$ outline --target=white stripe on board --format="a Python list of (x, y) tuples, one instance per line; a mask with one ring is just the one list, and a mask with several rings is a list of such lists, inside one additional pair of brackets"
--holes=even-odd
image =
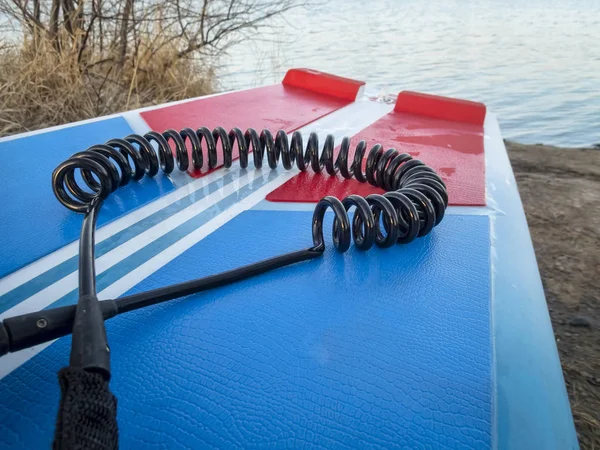
[[(237, 203), (175, 243), (148, 260), (97, 294), (100, 299), (111, 298), (117, 298), (124, 293), (196, 244), (223, 225), (244, 211), (250, 209), (270, 192), (283, 184), (296, 174), (290, 172), (284, 172), (273, 180), (267, 183), (256, 191)], [(18, 352), (8, 354), (2, 357), (2, 363), (0, 367), (0, 379), (5, 377), (18, 367), (23, 364), (50, 345), (57, 341), (52, 341)], [(37, 305), (30, 304), (29, 312), (40, 309)], [(11, 311), (21, 305), (14, 306)], [(41, 298), (39, 303), (45, 302)]]
[[(253, 209), (255, 210), (272, 211), (314, 211), (315, 203), (297, 202), (274, 202), (263, 200), (256, 205)], [(445, 211), (445, 215), (484, 215), (488, 216), (497, 215), (506, 215), (503, 211), (495, 207), (489, 206), (448, 206)]]
[(122, 116), (127, 122), (130, 127), (134, 133), (138, 134), (143, 135), (147, 133), (152, 130), (146, 122), (138, 111), (131, 111), (122, 114)]
[(295, 173), (287, 172), (283, 173), (222, 213), (172, 245), (148, 260), (99, 293), (102, 298), (116, 298), (127, 291), (196, 244), (226, 223), (243, 212), (250, 209), (270, 192), (283, 184), (293, 177)]
[[(315, 207), (315, 203), (297, 202), (272, 202), (264, 200), (255, 205), (254, 210), (275, 211), (313, 211)], [(447, 215), (503, 215), (503, 212), (490, 206), (448, 206), (445, 213)]]
[(350, 137), (358, 133), (384, 116), (393, 110), (394, 105), (387, 104), (362, 98), (345, 107), (335, 111), (320, 119), (307, 125), (300, 129), (306, 142), (308, 138), (308, 133), (312, 132), (316, 132), (319, 137), (320, 147), (328, 134), (332, 134), (336, 140), (336, 145), (340, 143), (343, 137)]

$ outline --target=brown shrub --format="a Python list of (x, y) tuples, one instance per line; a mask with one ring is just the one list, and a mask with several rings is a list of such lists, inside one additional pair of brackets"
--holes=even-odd
[(83, 64), (76, 46), (63, 47), (58, 52), (51, 41), (42, 34), (35, 42), (26, 38), (21, 45), (8, 47), (0, 51), (0, 135), (7, 135), (80, 120), (156, 104), (208, 94), (214, 90), (214, 73), (212, 65), (201, 65), (196, 59), (178, 58), (174, 40), (171, 44), (162, 45), (167, 38), (164, 34), (155, 36), (153, 41), (143, 40), (136, 53), (121, 66), (113, 61), (107, 54), (86, 55), (87, 61)]

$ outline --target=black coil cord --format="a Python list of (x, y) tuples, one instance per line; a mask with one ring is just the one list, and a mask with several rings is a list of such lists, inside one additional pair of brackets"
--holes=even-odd
[[(72, 333), (71, 365), (58, 373), (62, 393), (53, 448), (61, 449), (84, 448), (115, 448), (119, 445), (116, 418), (116, 400), (108, 388), (110, 377), (110, 354), (103, 321), (119, 314), (214, 288), (285, 266), (320, 256), (324, 251), (323, 223), (326, 210), (330, 207), (334, 213), (332, 232), (334, 246), (341, 252), (348, 251), (352, 240), (360, 250), (367, 250), (374, 245), (389, 247), (396, 243), (408, 243), (429, 233), (443, 218), (448, 201), (446, 186), (434, 170), (407, 154), (375, 144), (368, 152), (365, 173), (362, 168), (367, 146), (363, 140), (356, 146), (353, 162), (349, 163), (350, 140), (346, 137), (342, 141), (338, 155), (334, 160), (334, 137), (328, 134), (320, 156), (318, 136), (311, 132), (305, 151), (301, 134), (294, 131), (290, 141), (285, 131), (278, 131), (275, 137), (266, 129), (260, 135), (252, 128), (243, 133), (238, 127), (228, 131), (220, 127), (210, 130), (204, 126), (195, 131), (186, 127), (180, 132), (168, 130), (162, 134), (152, 131), (143, 136), (134, 134), (122, 139), (113, 139), (73, 155), (53, 171), (52, 186), (57, 199), (69, 209), (85, 214), (80, 237), (79, 262), (79, 299), (76, 305), (50, 309), (5, 319), (0, 327), (0, 355), (25, 349)], [(116, 299), (99, 301), (96, 294), (94, 248), (96, 219), (103, 200), (120, 187), (146, 175), (152, 177), (160, 170), (169, 175), (177, 164), (179, 171), (188, 171), (190, 164), (186, 141), (191, 145), (192, 167), (197, 171), (204, 167), (202, 147), (207, 147), (208, 169), (217, 166), (217, 147), (220, 142), (225, 168), (232, 167), (233, 147), (237, 144), (241, 169), (247, 168), (251, 148), (255, 168), (262, 168), (265, 151), (270, 169), (276, 169), (280, 158), (284, 169), (291, 170), (295, 164), (301, 172), (310, 168), (317, 173), (325, 171), (333, 177), (339, 172), (346, 179), (352, 178), (387, 190), (383, 195), (373, 194), (366, 197), (351, 195), (341, 201), (331, 196), (324, 197), (316, 204), (312, 220), (313, 245), (308, 248), (214, 275)], [(353, 206), (354, 211), (350, 222), (349, 211)], [(74, 176), (78, 170), (82, 181)], [(174, 158), (170, 143), (174, 143)]]

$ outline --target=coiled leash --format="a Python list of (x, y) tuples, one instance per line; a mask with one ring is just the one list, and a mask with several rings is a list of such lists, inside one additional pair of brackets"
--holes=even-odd
[[(320, 153), (317, 134), (311, 132), (305, 149), (301, 133), (294, 131), (290, 141), (285, 131), (278, 131), (275, 137), (266, 129), (260, 135), (252, 128), (243, 133), (238, 127), (227, 131), (219, 126), (212, 130), (202, 127), (196, 130), (185, 128), (180, 132), (168, 130), (161, 134), (152, 130), (144, 136), (133, 134), (123, 139), (113, 139), (73, 155), (53, 171), (52, 186), (57, 199), (69, 209), (85, 214), (80, 236), (79, 257), (79, 298), (76, 305), (45, 310), (6, 319), (0, 324), (0, 356), (34, 346), (72, 333), (70, 364), (58, 373), (61, 395), (53, 448), (58, 449), (112, 449), (118, 447), (117, 402), (110, 390), (110, 352), (106, 336), (104, 321), (119, 314), (203, 291), (248, 278), (278, 268), (321, 256), (325, 249), (323, 230), (324, 215), (330, 207), (334, 214), (332, 230), (333, 244), (338, 251), (346, 252), (353, 241), (358, 249), (367, 250), (375, 244), (382, 247), (408, 243), (429, 233), (443, 218), (448, 202), (446, 186), (438, 174), (424, 163), (394, 149), (385, 150), (377, 143), (368, 152), (363, 173), (363, 167), (367, 146), (363, 140), (355, 148), (353, 162), (349, 163), (350, 139), (343, 137), (338, 154), (334, 159), (334, 138), (329, 134)], [(218, 274), (112, 300), (97, 300), (94, 249), (97, 214), (104, 200), (117, 189), (146, 175), (152, 177), (161, 169), (167, 175), (176, 167), (183, 172), (191, 168), (186, 142), (191, 146), (192, 169), (199, 170), (204, 167), (203, 146), (207, 149), (208, 169), (217, 167), (219, 143), (225, 168), (231, 168), (236, 143), (241, 169), (247, 169), (251, 150), (255, 168), (260, 170), (266, 152), (269, 168), (276, 169), (280, 159), (284, 168), (289, 171), (295, 164), (300, 171), (327, 172), (331, 177), (339, 174), (346, 179), (352, 178), (385, 189), (387, 193), (365, 196), (351, 195), (341, 200), (327, 195), (316, 204), (312, 220), (313, 246)]]

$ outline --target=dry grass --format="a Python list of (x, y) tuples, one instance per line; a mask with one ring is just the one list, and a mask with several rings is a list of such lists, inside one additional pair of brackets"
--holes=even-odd
[(61, 51), (57, 51), (51, 41), (42, 34), (35, 39), (35, 46), (31, 36), (18, 45), (0, 49), (0, 136), (22, 132), (128, 110), (150, 105), (202, 95), (212, 92), (214, 87), (213, 69), (210, 65), (204, 66), (196, 59), (177, 57), (177, 40), (158, 30), (141, 42), (134, 53), (121, 63), (115, 63), (110, 54), (80, 54), (78, 45), (73, 45), (72, 39), (64, 39)]

